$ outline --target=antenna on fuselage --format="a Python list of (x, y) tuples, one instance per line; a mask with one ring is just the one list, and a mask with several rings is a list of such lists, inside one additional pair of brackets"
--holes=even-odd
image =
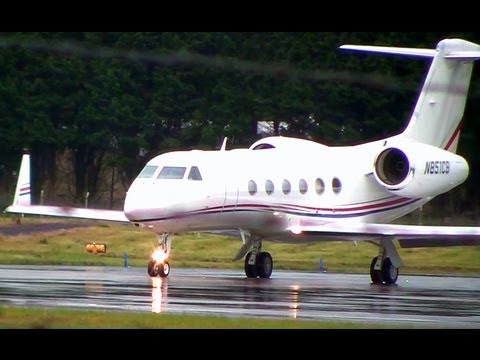
[(226, 137), (225, 137), (222, 144), (220, 151), (225, 151), (226, 149), (226, 143), (228, 138)]

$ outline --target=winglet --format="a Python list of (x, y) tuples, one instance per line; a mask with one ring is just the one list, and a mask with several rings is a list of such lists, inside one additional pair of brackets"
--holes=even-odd
[(226, 150), (226, 146), (227, 140), (229, 138), (225, 137), (222, 144), (220, 151), (224, 151)]
[(30, 154), (24, 154), (22, 158), (15, 194), (13, 204), (14, 205), (31, 206), (31, 195), (30, 172)]

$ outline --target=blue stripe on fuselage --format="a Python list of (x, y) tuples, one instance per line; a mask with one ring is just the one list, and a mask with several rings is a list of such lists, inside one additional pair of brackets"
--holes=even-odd
[(242, 208), (243, 205), (238, 205), (234, 206), (230, 209), (226, 209), (218, 207), (214, 208), (216, 210), (210, 209), (203, 209), (191, 211), (180, 215), (165, 217), (132, 220), (130, 221), (139, 223), (143, 222), (164, 221), (199, 215), (208, 215), (225, 213), (244, 212), (273, 212), (277, 211), (286, 214), (320, 218), (350, 218), (363, 216), (396, 209), (412, 204), (423, 199), (414, 199), (402, 204), (386, 208), (376, 209), (364, 212), (359, 212), (348, 214), (335, 214), (334, 211), (330, 214), (324, 214), (303, 212), (295, 210), (285, 210), (285, 206), (280, 209), (267, 205), (256, 205), (257, 207), (261, 207), (264, 209), (254, 208)]

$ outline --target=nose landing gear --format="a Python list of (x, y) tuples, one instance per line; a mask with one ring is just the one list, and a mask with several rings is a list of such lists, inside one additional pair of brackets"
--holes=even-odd
[(168, 257), (170, 253), (171, 245), (171, 237), (169, 233), (165, 233), (158, 236), (158, 241), (157, 246), (155, 250), (152, 255), (152, 259), (148, 262), (147, 271), (149, 276), (154, 277), (160, 276), (161, 277), (167, 277), (170, 273), (171, 268), (168, 261)]
[(149, 276), (154, 277), (158, 276), (162, 277), (166, 277), (169, 275), (170, 271), (170, 266), (169, 261), (165, 259), (162, 263), (156, 262), (156, 261), (152, 259), (148, 264), (148, 268), (147, 269)]

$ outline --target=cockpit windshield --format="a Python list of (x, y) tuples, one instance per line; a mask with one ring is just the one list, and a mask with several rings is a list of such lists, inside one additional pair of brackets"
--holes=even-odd
[(163, 167), (159, 175), (158, 174), (158, 179), (183, 179), (184, 175), (186, 171), (186, 167), (176, 167), (167, 166)]
[(156, 170), (157, 170), (158, 166), (154, 166), (148, 165), (143, 168), (143, 169), (140, 173), (137, 178), (148, 178), (152, 177)]
[[(161, 170), (156, 179), (183, 179), (186, 173), (187, 167), (168, 166), (164, 166)], [(140, 173), (137, 178), (144, 178), (142, 179), (151, 178), (157, 172), (158, 166), (146, 165)], [(188, 180), (202, 180), (202, 177), (200, 171), (197, 166), (192, 166), (189, 170), (188, 176)]]
[(192, 166), (188, 176), (188, 180), (202, 180), (202, 177), (199, 170), (197, 166)]

